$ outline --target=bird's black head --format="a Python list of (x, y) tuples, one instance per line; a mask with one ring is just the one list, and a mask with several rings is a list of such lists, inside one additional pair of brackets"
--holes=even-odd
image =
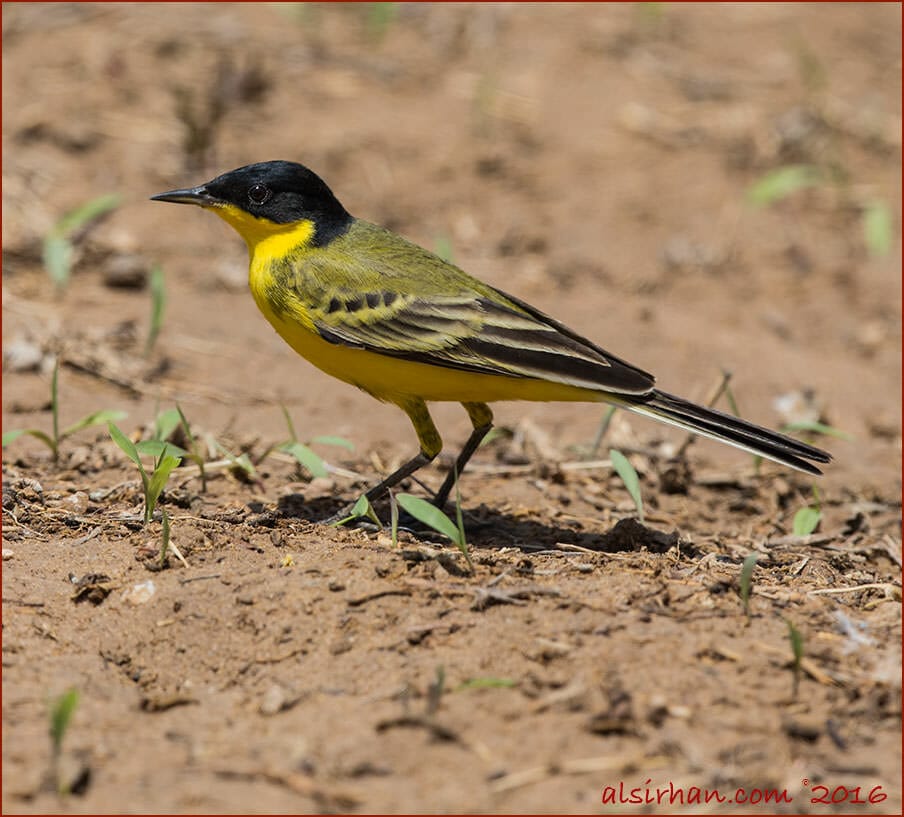
[[(198, 187), (171, 191), (153, 196), (153, 200), (195, 204), (215, 211), (245, 236), (255, 226), (293, 224), (308, 221), (314, 225), (313, 244), (321, 246), (346, 231), (352, 222), (352, 218), (322, 179), (303, 165), (286, 161), (270, 161), (245, 166), (226, 173)], [(248, 216), (258, 221), (257, 225)]]

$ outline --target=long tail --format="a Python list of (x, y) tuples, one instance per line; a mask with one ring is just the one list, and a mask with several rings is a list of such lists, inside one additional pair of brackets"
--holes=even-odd
[(618, 404), (630, 410), (678, 427), (728, 444), (743, 450), (772, 460), (798, 470), (817, 475), (823, 473), (810, 460), (827, 464), (832, 458), (828, 452), (801, 442), (785, 435), (756, 425), (720, 411), (698, 405), (678, 397), (656, 390), (637, 397), (620, 394)]

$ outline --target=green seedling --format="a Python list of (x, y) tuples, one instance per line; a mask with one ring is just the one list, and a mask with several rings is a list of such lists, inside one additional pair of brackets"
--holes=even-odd
[[(409, 514), (418, 521), (447, 537), (459, 548), (469, 565), (472, 565), (459, 511), (458, 525), (454, 522), (441, 510), (425, 499), (406, 493), (401, 493), (396, 496), (399, 505)], [(460, 505), (458, 501), (457, 506), (460, 510)]]
[(457, 686), (454, 691), (457, 692), (475, 689), (502, 688), (512, 688), (517, 686), (517, 682), (511, 679), (490, 677), (478, 677), (466, 681)]
[(588, 451), (587, 459), (593, 459), (598, 455), (599, 449), (611, 423), (617, 408), (616, 406), (611, 406), (606, 409), (594, 439), (591, 444)]
[(456, 499), (455, 505), (457, 530), (458, 530), (460, 542), (459, 548), (464, 556), (470, 568), (474, 569), (470, 558), (466, 541), (462, 508), (461, 494), (459, 486), (459, 475), (457, 469), (457, 464), (454, 464), (454, 483)]
[(437, 256), (448, 263), (454, 264), (454, 255), (452, 243), (448, 236), (441, 234), (436, 237), (435, 242), (435, 247), (434, 251)]
[(397, 8), (397, 3), (391, 2), (372, 2), (365, 5), (365, 27), (368, 37), (375, 42), (382, 40), (396, 16)]
[(610, 449), (609, 453), (610, 459), (614, 468), (624, 483), (626, 488), (634, 503), (637, 510), (639, 519), (641, 523), (644, 521), (644, 511), (639, 478), (635, 469), (624, 455), (616, 449)]
[(871, 201), (863, 208), (862, 221), (864, 239), (867, 249), (872, 256), (879, 257), (887, 255), (891, 251), (893, 236), (892, 215), (888, 206), (881, 202)]
[(243, 453), (237, 456), (232, 453), (217, 441), (214, 441), (215, 446), (225, 458), (229, 461), (233, 474), (248, 481), (254, 481), (258, 479), (257, 473), (247, 453)]
[(748, 202), (755, 206), (767, 206), (782, 200), (803, 189), (821, 185), (825, 180), (825, 175), (819, 168), (813, 165), (789, 165), (770, 172), (751, 185), (746, 194)]
[(79, 693), (77, 689), (71, 688), (51, 702), (49, 715), (50, 719), (49, 730), (52, 748), (52, 770), (53, 778), (60, 794), (64, 795), (69, 793), (65, 789), (65, 783), (60, 772), (60, 762), (62, 755), (62, 746), (65, 735), (70, 725), (79, 700)]
[(823, 423), (817, 421), (805, 420), (789, 423), (784, 425), (781, 430), (786, 433), (791, 432), (804, 431), (819, 435), (829, 436), (849, 441), (854, 438), (846, 432)]
[(145, 356), (149, 356), (155, 344), (162, 326), (166, 300), (165, 277), (161, 266), (157, 264), (150, 270), (149, 285), (151, 297), (151, 312), (149, 329), (145, 345)]
[(202, 448), (194, 436), (187, 420), (181, 407), (177, 404), (176, 409), (182, 429), (189, 446), (185, 456), (198, 466), (202, 485), (201, 491), (206, 493), (207, 487), (207, 478), (205, 470), (205, 459)]
[(344, 525), (350, 521), (361, 518), (366, 517), (372, 520), (378, 527), (382, 528), (382, 524), (366, 496), (367, 495), (361, 495), (351, 509), (349, 515), (332, 523), (332, 526), (337, 527)]
[(74, 236), (89, 224), (115, 209), (120, 204), (120, 196), (116, 194), (106, 194), (91, 200), (66, 214), (55, 224), (44, 238), (42, 252), (44, 266), (55, 287), (58, 294), (63, 292), (69, 283), (74, 252)]
[[(285, 406), (281, 406), (290, 436), (289, 440), (277, 446), (277, 450), (289, 454), (314, 477), (328, 477), (330, 470), (330, 466), (306, 444), (299, 441), (294, 425), (288, 411)], [(321, 435), (310, 440), (310, 444), (321, 444), (342, 447), (348, 450), (354, 450), (354, 445), (347, 439), (333, 435)]]
[(797, 699), (802, 667), (803, 651), (803, 639), (801, 634), (794, 624), (788, 619), (784, 619), (788, 629), (788, 636), (792, 651), (792, 661), (793, 679), (792, 696), (795, 701)]
[(160, 556), (160, 568), (163, 569), (166, 565), (167, 557), (170, 545), (170, 525), (169, 516), (165, 508), (161, 508), (162, 520), (161, 545)]
[(91, 413), (61, 431), (59, 429), (59, 406), (58, 383), (59, 359), (54, 366), (51, 382), (51, 397), (52, 431), (50, 435), (39, 429), (25, 429), (11, 430), (2, 434), (2, 446), (5, 447), (21, 436), (26, 435), (31, 436), (39, 440), (49, 448), (55, 462), (59, 460), (59, 448), (62, 441), (81, 430), (94, 426), (103, 425), (109, 422), (121, 420), (127, 416), (125, 412), (114, 410), (102, 410)]
[(159, 446), (159, 454), (156, 454), (152, 473), (148, 474), (141, 461), (141, 456), (137, 446), (112, 422), (108, 424), (109, 435), (120, 448), (137, 466), (141, 478), (144, 497), (144, 523), (150, 523), (157, 503), (171, 473), (181, 463), (181, 457), (169, 453), (171, 444), (154, 441), (145, 441)]
[(752, 552), (745, 559), (742, 566), (739, 583), (740, 595), (745, 616), (749, 623), (750, 615), (749, 604), (752, 587), (752, 581), (753, 573), (759, 554)]
[(796, 511), (793, 521), (793, 534), (797, 536), (807, 536), (815, 531), (821, 519), (820, 500), (818, 489), (813, 485), (814, 504), (803, 507)]

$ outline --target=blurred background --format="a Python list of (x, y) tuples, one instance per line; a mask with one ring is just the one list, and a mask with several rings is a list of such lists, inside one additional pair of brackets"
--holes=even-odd
[[(901, 138), (901, 4), (2, 3), (3, 478), (4, 810), (165, 811), (599, 811), (600, 789), (609, 782), (787, 787), (806, 811), (809, 779), (870, 796), (865, 810), (900, 812)], [(475, 573), (456, 568), (457, 551), (407, 537), (401, 550), (384, 534), (312, 524), (415, 452), (408, 419), (301, 361), (270, 328), (247, 292), (247, 250), (234, 231), (208, 212), (149, 201), (151, 194), (200, 183), (243, 164), (277, 158), (302, 162), (321, 174), (352, 214), (392, 228), (657, 375), (661, 388), (702, 402), (727, 369), (741, 414), (769, 426), (828, 424), (817, 440), (837, 457), (820, 480), (753, 463), (739, 452), (699, 440), (681, 470), (669, 459), (683, 435), (618, 411), (598, 455), (622, 446), (641, 473), (648, 530), (608, 460), (582, 461), (606, 411), (599, 405), (506, 404), (495, 407), (497, 424), (516, 430), (479, 452), (461, 487)], [(184, 443), (211, 474), (183, 461), (159, 501), (174, 523), (141, 522), (142, 482), (105, 427), (112, 417), (132, 440)], [(316, 479), (279, 446), (287, 434), (284, 407), (301, 441), (338, 434), (355, 448), (323, 445), (338, 468)], [(470, 431), (459, 405), (433, 411), (451, 453)], [(82, 695), (63, 749), (62, 707)], [(65, 443), (52, 456), (53, 405)], [(203, 450), (172, 417), (178, 403)], [(423, 481), (439, 485), (439, 469), (425, 468)], [(64, 785), (83, 797), (59, 800)]]
[[(153, 192), (196, 184), (241, 164), (277, 158), (303, 162), (322, 175), (353, 214), (390, 227), (555, 316), (612, 351), (657, 374), (662, 387), (700, 400), (728, 368), (743, 414), (773, 426), (787, 419), (774, 403), (782, 395), (856, 436), (862, 453), (844, 464), (865, 474), (897, 475), (900, 446), (900, 284), (901, 10), (897, 4), (425, 4), (9, 4), (3, 4), (3, 265), (4, 427), (28, 423), (43, 409), (51, 350), (65, 347), (64, 379), (73, 413), (121, 404), (137, 417), (152, 413), (154, 401), (178, 399), (209, 427), (220, 429), (237, 420), (266, 437), (282, 422), (277, 403), (289, 404), (309, 433), (343, 433), (361, 446), (388, 445), (401, 457), (414, 445), (403, 419), (298, 361), (257, 313), (246, 291), (246, 249), (228, 227), (199, 211), (150, 203)], [(600, 412), (586, 407), (519, 406), (500, 410), (501, 423), (533, 417), (566, 445), (592, 437)], [(458, 407), (441, 407), (439, 420), (456, 440), (467, 432)]]

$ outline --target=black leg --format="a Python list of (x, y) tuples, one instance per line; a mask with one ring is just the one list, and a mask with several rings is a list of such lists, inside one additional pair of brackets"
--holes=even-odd
[(365, 495), (370, 502), (378, 498), (401, 481), (432, 461), (434, 457), (428, 456), (422, 452), (419, 453), (387, 477), (378, 484), (367, 491)]
[[(442, 448), (442, 440), (430, 416), (425, 401), (418, 399), (412, 399), (406, 402), (398, 404), (409, 416), (417, 434), (421, 449), (419, 453), (365, 493), (367, 500), (372, 502), (400, 482), (433, 460)], [(349, 506), (325, 521), (332, 523), (350, 516), (353, 505)]]
[(433, 498), (433, 504), (442, 510), (451, 491), (455, 484), (456, 476), (460, 477), (470, 459), (486, 435), (492, 428), (493, 415), (488, 405), (481, 403), (462, 403), (468, 413), (472, 423), (473, 430), (458, 456), (455, 465), (447, 474), (442, 485)]

